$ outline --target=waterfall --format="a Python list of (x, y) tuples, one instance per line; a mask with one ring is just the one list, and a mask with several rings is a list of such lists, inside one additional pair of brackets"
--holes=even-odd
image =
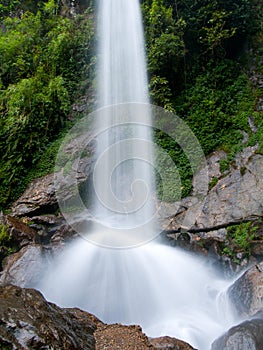
[(93, 313), (103, 321), (109, 323), (140, 324), (148, 336), (170, 335), (186, 341), (200, 350), (209, 350), (211, 342), (234, 323), (235, 319), (225, 291), (232, 282), (223, 278), (211, 265), (208, 259), (202, 260), (178, 249), (164, 245), (153, 239), (157, 233), (154, 210), (154, 181), (153, 177), (154, 155), (152, 144), (151, 119), (148, 96), (142, 22), (138, 0), (100, 0), (98, 19), (99, 52), (98, 75), (98, 111), (95, 124), (96, 144), (96, 159), (93, 176), (93, 199), (92, 214), (94, 223), (91, 230), (84, 239), (80, 238), (68, 246), (55, 259), (38, 287), (44, 294), (47, 299), (65, 307), (79, 307)]
[(144, 48), (143, 30), (139, 4), (139, 1), (107, 0), (99, 0), (98, 30), (99, 42), (98, 88), (98, 94), (99, 106), (107, 106), (122, 103), (135, 102), (148, 103), (147, 81)]
[[(152, 164), (153, 158), (150, 113), (145, 104), (149, 103), (148, 94), (142, 22), (138, 1), (109, 0), (101, 0), (99, 4), (98, 31), (99, 40), (98, 89), (98, 105), (101, 109), (96, 119), (97, 137), (96, 161), (93, 178), (95, 210), (93, 214), (97, 223), (93, 229), (106, 232), (101, 243), (105, 245), (126, 246), (132, 238), (133, 245), (141, 243), (140, 233), (136, 228), (149, 232), (149, 238), (152, 238), (154, 229), (152, 219), (154, 215), (153, 203), (154, 187)], [(137, 107), (141, 104), (140, 111)]]

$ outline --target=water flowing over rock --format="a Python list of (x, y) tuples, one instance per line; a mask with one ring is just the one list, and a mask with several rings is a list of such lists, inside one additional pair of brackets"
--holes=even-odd
[(232, 328), (225, 334), (214, 342), (212, 346), (211, 350), (263, 350), (263, 331), (262, 333), (263, 325), (263, 319), (254, 319), (252, 320), (246, 321)]
[(238, 312), (244, 317), (250, 317), (258, 312), (263, 311), (263, 262), (262, 262), (252, 267), (241, 276), (229, 289), (229, 295)]
[[(24, 286), (37, 285), (51, 300), (70, 306), (77, 305), (103, 316), (110, 322), (138, 323), (153, 336), (165, 333), (185, 339), (201, 350), (209, 350), (213, 340), (237, 322), (225, 291), (229, 284), (207, 264), (170, 247), (163, 246), (157, 242), (141, 247), (136, 251), (103, 250), (94, 245), (86, 248), (81, 240), (73, 245), (54, 261), (48, 274), (44, 275), (46, 263), (53, 248), (37, 245), (29, 245), (8, 259), (1, 277), (2, 284), (14, 283)], [(5, 347), (21, 349), (41, 348), (52, 349), (113, 349), (172, 349), (191, 350), (191, 346), (178, 340), (167, 337), (148, 340), (139, 326), (105, 325), (86, 313), (76, 309), (62, 309), (44, 300), (40, 294), (32, 290), (22, 290), (17, 287), (6, 286), (0, 290), (3, 303), (1, 307), (0, 338)], [(204, 177), (203, 168), (194, 180), (195, 186), (191, 196), (178, 203), (173, 203), (169, 215), (164, 212), (164, 229), (179, 232), (185, 242), (192, 240), (190, 229), (205, 230), (208, 247), (215, 231), (221, 243), (225, 238), (227, 225), (263, 215), (262, 190), (263, 156), (255, 153), (256, 147), (247, 147), (236, 158), (229, 171), (221, 174), (219, 160), (227, 156), (222, 152), (216, 152), (208, 160), (210, 172), (211, 187), (208, 193), (203, 192), (204, 204), (200, 198), (200, 190)], [(118, 1), (100, 0), (101, 17), (100, 72), (98, 79), (100, 90), (98, 97), (98, 107), (138, 102), (144, 104), (148, 102), (146, 69), (143, 50), (143, 35), (138, 1)], [(114, 128), (123, 121), (130, 123), (135, 121), (121, 112), (119, 120), (115, 115), (116, 109), (111, 109), (107, 123), (103, 117), (98, 123), (109, 130), (97, 137), (96, 155), (102, 156), (110, 149), (109, 155), (94, 181), (104, 202), (93, 201), (97, 221), (118, 224), (124, 219), (129, 227), (151, 217), (153, 197), (146, 196), (149, 204), (145, 211), (138, 213), (134, 205), (127, 211), (131, 192), (130, 187), (139, 179), (146, 183), (152, 195), (153, 191), (151, 170), (147, 162), (152, 154), (151, 149), (145, 158), (137, 157), (141, 148), (138, 140), (151, 141), (151, 137), (141, 126), (131, 133), (131, 127), (125, 130)], [(31, 229), (39, 231), (44, 221), (46, 228), (40, 236), (40, 243), (54, 244), (58, 238), (59, 243), (67, 233), (68, 227), (60, 234), (54, 217), (48, 216), (41, 218), (39, 214), (51, 213), (59, 207), (52, 174), (34, 181), (12, 208), (12, 215), (35, 217)], [(226, 336), (214, 342), (214, 350), (233, 349), (233, 342), (243, 350), (250, 347), (256, 350), (262, 345), (260, 331), (262, 320), (254, 319), (231, 329)], [(60, 193), (62, 200), (67, 203), (76, 195), (72, 189), (76, 177), (80, 184), (86, 184), (93, 160), (88, 151), (80, 163), (75, 159), (68, 163)], [(251, 315), (260, 309), (262, 277), (258, 278), (254, 286), (250, 279), (245, 277), (245, 285), (233, 286), (231, 293), (243, 301), (241, 314)], [(62, 157), (67, 158), (80, 142), (78, 137), (69, 144)], [(183, 225), (189, 212), (196, 216), (196, 222), (190, 227)], [(133, 161), (125, 164), (124, 160), (137, 158), (147, 161), (135, 166)], [(76, 13), (76, 3), (64, 1), (72, 8), (72, 16)], [(117, 207), (113, 206), (112, 191), (119, 202)], [(130, 146), (127, 136), (136, 139), (135, 144)], [(144, 186), (137, 189), (140, 199), (143, 195)], [(143, 123), (149, 125), (149, 114)], [(45, 282), (38, 285), (40, 275)], [(67, 176), (72, 169), (74, 177)], [(113, 174), (110, 184), (108, 177)], [(215, 251), (217, 246), (211, 244)]]

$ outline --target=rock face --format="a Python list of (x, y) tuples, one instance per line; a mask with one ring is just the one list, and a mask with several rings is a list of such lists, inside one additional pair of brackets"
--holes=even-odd
[(59, 154), (60, 156), (56, 163), (57, 168), (56, 172), (34, 180), (19, 199), (11, 206), (12, 216), (18, 216), (16, 217), (27, 216), (31, 217), (33, 216), (46, 213), (54, 213), (58, 207), (57, 195), (70, 203), (76, 194), (76, 189), (78, 189), (82, 186), (84, 192), (87, 187), (85, 185), (90, 176), (93, 164), (94, 145), (91, 141), (87, 148), (87, 154), (81, 155), (79, 154), (82, 146), (87, 137), (87, 133), (74, 139), (70, 138), (70, 135), (67, 135), (63, 149)]
[(239, 314), (245, 317), (250, 317), (258, 312), (263, 311), (263, 261), (251, 268), (240, 277), (230, 288), (228, 293)]
[(40, 293), (31, 289), (22, 289), (18, 287), (10, 286), (0, 287), (0, 349), (24, 350), (35, 349), (48, 349), (73, 350), (82, 349), (88, 350), (95, 349), (95, 340), (93, 334), (96, 327), (95, 318), (87, 313), (77, 309), (62, 309), (53, 304), (46, 302)]
[(1, 274), (0, 279), (0, 284), (13, 284), (21, 286), (19, 287), (35, 286), (43, 274), (46, 267), (46, 261), (48, 252), (40, 245), (29, 245), (24, 247), (18, 252), (7, 257), (4, 261), (4, 268)]
[(263, 350), (263, 331), (262, 333), (263, 325), (263, 319), (254, 319), (252, 320), (246, 321), (232, 328), (225, 334), (214, 342), (212, 345), (211, 350)]
[(34, 180), (27, 189), (21, 197), (13, 204), (12, 209), (12, 215), (17, 216), (34, 215), (39, 213), (50, 212), (56, 210), (57, 204), (55, 193), (54, 181), (54, 177), (53, 173), (48, 175)]
[[(236, 158), (234, 167), (226, 174), (221, 174), (216, 184), (208, 193), (204, 201), (200, 201), (194, 195), (186, 198), (181, 201), (181, 205), (178, 212), (175, 216), (171, 217), (168, 226), (168, 230), (178, 230), (186, 224), (188, 225), (188, 229), (192, 227), (202, 229), (215, 228), (235, 222), (241, 221), (245, 218), (250, 218), (261, 217), (263, 212), (263, 180), (262, 176), (263, 170), (263, 156), (259, 154), (253, 154), (254, 150), (251, 146), (250, 148), (246, 149)], [(185, 220), (190, 210), (194, 221), (189, 224)]]

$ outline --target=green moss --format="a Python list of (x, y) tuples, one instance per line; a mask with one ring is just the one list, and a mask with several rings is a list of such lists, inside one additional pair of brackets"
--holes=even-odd
[(8, 232), (7, 227), (3, 224), (1, 224), (0, 227), (0, 244), (1, 246), (5, 246), (10, 243), (11, 239), (11, 238)]
[[(258, 228), (253, 222), (245, 222), (247, 223), (242, 223), (238, 225), (230, 226), (227, 229), (227, 233), (226, 240), (222, 247), (222, 253), (227, 255), (232, 258), (234, 262), (239, 263), (245, 257), (249, 258), (251, 254), (251, 243), (255, 237), (255, 233)], [(242, 258), (238, 258), (238, 253), (241, 253)]]
[(9, 234), (7, 226), (3, 224), (1, 224), (0, 227), (0, 245), (2, 248), (2, 250), (0, 260), (0, 266), (1, 264), (1, 259), (17, 251), (18, 249), (18, 248), (13, 240)]

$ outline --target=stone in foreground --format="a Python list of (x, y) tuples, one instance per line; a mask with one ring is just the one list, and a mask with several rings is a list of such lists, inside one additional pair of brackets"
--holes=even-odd
[(263, 331), (262, 333), (263, 326), (263, 319), (258, 319), (253, 319), (242, 323), (232, 328), (226, 333), (221, 337), (216, 340), (212, 345), (211, 350), (263, 350)]
[[(140, 326), (124, 326), (119, 324), (105, 325), (94, 316), (77, 308), (61, 308), (52, 303), (46, 301), (43, 297), (41, 293), (33, 289), (26, 289), (11, 285), (0, 286), (0, 349), (11, 350), (31, 350), (35, 349), (58, 350), (158, 350), (194, 350), (190, 345), (176, 339), (168, 337), (164, 337), (150, 340), (142, 331)], [(163, 339), (162, 343), (159, 339)]]

